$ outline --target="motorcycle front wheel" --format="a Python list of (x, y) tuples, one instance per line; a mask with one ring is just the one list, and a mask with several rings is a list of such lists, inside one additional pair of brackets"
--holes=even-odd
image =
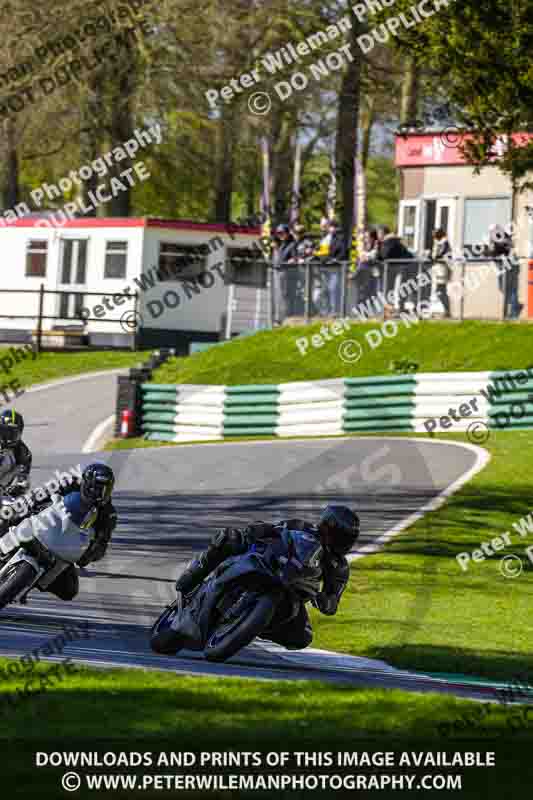
[(182, 648), (182, 637), (170, 627), (174, 618), (178, 612), (179, 606), (176, 600), (171, 605), (167, 607), (154, 624), (151, 631), (150, 644), (152, 651), (162, 655), (175, 655)]
[(210, 635), (204, 650), (204, 655), (208, 661), (217, 662), (225, 661), (252, 642), (268, 625), (272, 619), (280, 599), (277, 593), (259, 596), (254, 604), (243, 608), (242, 615), (227, 622), (223, 620)]
[(35, 578), (36, 574), (35, 568), (27, 562), (23, 561), (19, 561), (11, 567), (8, 571), (2, 578), (0, 584), (0, 610), (8, 605), (26, 588), (32, 583)]

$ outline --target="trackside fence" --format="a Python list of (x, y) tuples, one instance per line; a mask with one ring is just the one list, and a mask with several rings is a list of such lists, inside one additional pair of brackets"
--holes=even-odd
[[(509, 263), (499, 259), (475, 258), (440, 261), (414, 258), (406, 260), (377, 261), (360, 265), (354, 273), (348, 262), (321, 262), (317, 258), (302, 262), (284, 263), (275, 268), (270, 268), (271, 316), (273, 324), (281, 324), (288, 318), (297, 318), (306, 322), (325, 317), (349, 317), (382, 318), (425, 305), (424, 317), (431, 318), (501, 320), (511, 317), (512, 295), (525, 307), (526, 297), (520, 298), (519, 286), (524, 285), (519, 276), (529, 269), (531, 263), (526, 259), (513, 258)], [(443, 297), (447, 298), (448, 309), (443, 303)]]
[[(97, 298), (101, 301), (103, 296), (102, 292), (45, 289), (44, 283), (37, 289), (0, 289), (0, 328), (2, 320), (17, 321), (21, 327), (4, 329), (4, 337), (10, 341), (28, 340), (28, 336), (34, 339), (37, 353), (46, 348), (45, 344), (47, 339), (70, 339), (80, 341), (87, 339), (88, 323), (103, 321), (100, 317), (79, 314), (82, 308), (91, 304), (90, 298)], [(138, 293), (125, 294), (117, 292), (112, 296), (133, 302), (132, 314), (136, 317), (138, 313)], [(137, 331), (135, 327), (127, 331), (129, 335), (129, 350), (138, 350)], [(124, 333), (124, 325), (121, 319), (106, 315), (105, 322), (119, 325), (118, 333)]]

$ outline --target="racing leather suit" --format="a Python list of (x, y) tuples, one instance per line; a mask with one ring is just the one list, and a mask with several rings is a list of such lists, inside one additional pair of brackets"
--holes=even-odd
[[(319, 537), (316, 527), (300, 519), (290, 519), (274, 524), (258, 522), (243, 530), (231, 528), (224, 529), (214, 536), (208, 548), (198, 558), (191, 561), (176, 583), (176, 590), (185, 595), (190, 593), (215, 569), (227, 558), (245, 553), (256, 541), (265, 543), (279, 537), (285, 526), (291, 530), (306, 531)], [(322, 561), (320, 566), (323, 585), (314, 605), (324, 614), (332, 616), (336, 613), (341, 596), (345, 589), (349, 578), (349, 565), (344, 555), (339, 555), (324, 547)], [(303, 601), (297, 614), (286, 623), (276, 624), (275, 618), (263, 637), (280, 644), (289, 649), (303, 649), (312, 642), (312, 627)]]
[(0, 492), (3, 494), (8, 494), (14, 497), (25, 492), (29, 487), (29, 479), (32, 463), (32, 455), (30, 450), (22, 441), (18, 441), (14, 446), (0, 450)]
[[(98, 515), (94, 524), (95, 536), (90, 546), (78, 561), (78, 566), (83, 567), (100, 560), (105, 556), (113, 532), (117, 523), (117, 516), (115, 508), (110, 501), (98, 509)], [(47, 589), (63, 600), (72, 600), (79, 593), (79, 579), (78, 572), (75, 566), (71, 564)]]
[[(83, 567), (100, 560), (104, 557), (112, 535), (117, 523), (117, 514), (113, 505), (110, 501), (98, 509), (98, 515), (93, 525), (95, 535), (91, 544), (78, 562), (78, 566)], [(63, 600), (72, 600), (79, 592), (79, 581), (78, 572), (75, 566), (71, 565), (48, 587), (47, 591), (51, 592)], [(11, 526), (15, 526), (32, 516), (41, 512), (53, 502), (52, 497), (38, 501), (34, 501), (31, 509), (20, 515), (11, 522)], [(56, 493), (64, 497), (69, 493), (79, 491), (80, 484), (75, 478), (68, 486), (60, 486)]]

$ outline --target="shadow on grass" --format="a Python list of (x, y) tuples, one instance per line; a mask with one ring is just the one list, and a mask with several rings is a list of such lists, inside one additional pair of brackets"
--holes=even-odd
[[(113, 692), (96, 689), (57, 691), (34, 705), (34, 726), (21, 719), (9, 732), (4, 726), (0, 735), (3, 746), (3, 787), (16, 797), (35, 797), (35, 780), (39, 781), (39, 797), (45, 799), (61, 797), (60, 782), (64, 773), (71, 771), (85, 775), (221, 775), (229, 773), (219, 761), (186, 767), (157, 765), (159, 754), (242, 752), (331, 753), (411, 752), (420, 753), (446, 751), (497, 752), (496, 769), (468, 769), (454, 766), (453, 773), (468, 774), (470, 791), (461, 791), (461, 797), (497, 799), (504, 787), (509, 796), (520, 797), (525, 777), (533, 776), (529, 758), (523, 758), (531, 746), (531, 728), (525, 727), (512, 741), (507, 708), (494, 705), (489, 723), (475, 727), (466, 740), (443, 741), (438, 725), (456, 720), (477, 708), (451, 697), (415, 695), (389, 691), (364, 691), (313, 683), (303, 685), (282, 683), (208, 682), (160, 678), (165, 686), (132, 689), (118, 684)], [(125, 766), (44, 766), (36, 770), (35, 752), (77, 754), (132, 753), (152, 753), (152, 764)], [(331, 771), (311, 762), (303, 770), (290, 761), (288, 766), (234, 767), (229, 770), (232, 774), (325, 774)], [(352, 767), (333, 767), (333, 773), (371, 775), (386, 771), (377, 766)], [(310, 791), (284, 791), (276, 790), (260, 796), (309, 799)], [(225, 797), (228, 792), (179, 792), (188, 797)], [(88, 790), (83, 783), (77, 797), (92, 797), (102, 793)], [(313, 797), (332, 798), (332, 790), (311, 792)], [(133, 790), (115, 790), (121, 796), (138, 796)], [(380, 797), (398, 796), (397, 786), (391, 796), (385, 786)], [(144, 790), (138, 793), (143, 798), (161, 795)], [(335, 792), (339, 797), (354, 796), (352, 792)], [(237, 791), (230, 796), (246, 797), (249, 793)], [(419, 774), (413, 764), (405, 771)], [(112, 732), (113, 738), (104, 738), (103, 732)], [(429, 773), (432, 768), (420, 767), (420, 772)], [(394, 773), (400, 775), (406, 770), (395, 768)]]
[[(260, 682), (183, 678), (152, 675), (152, 686), (143, 687), (137, 676), (122, 675), (115, 680), (95, 685), (95, 672), (80, 673), (79, 680), (88, 680), (87, 688), (75, 687), (50, 691), (4, 716), (0, 739), (18, 739), (34, 745), (47, 741), (47, 750), (57, 750), (56, 739), (97, 739), (110, 732), (117, 738), (146, 739), (148, 750), (150, 738), (177, 736), (187, 749), (218, 750), (230, 747), (249, 749), (251, 730), (254, 735), (254, 747), (277, 749), (283, 741), (283, 749), (300, 749), (302, 745), (323, 749), (326, 740), (330, 749), (344, 749), (348, 740), (374, 737), (426, 736), (439, 737), (437, 722), (455, 718), (459, 712), (470, 705), (449, 695), (433, 694), (417, 694), (387, 689), (360, 689), (344, 685), (336, 686), (315, 682)], [(496, 717), (506, 709), (497, 706)]]
[(424, 555), (447, 556), (455, 557), (457, 553), (478, 548), (481, 542), (487, 542), (507, 531), (511, 533), (513, 545), (533, 543), (533, 523), (531, 523), (531, 539), (519, 536), (518, 531), (513, 528), (513, 523), (518, 524), (523, 517), (527, 518), (532, 509), (532, 486), (527, 484), (512, 486), (512, 494), (509, 488), (484, 488), (480, 492), (471, 487), (463, 489), (460, 494), (450, 498), (445, 508), (425, 514), (423, 529), (417, 527), (391, 543), (389, 551), (394, 554), (419, 552)]
[(423, 645), (404, 645), (398, 648), (385, 646), (376, 649), (371, 657), (383, 659), (400, 667), (435, 673), (452, 673), (490, 679), (500, 679), (510, 682), (519, 682), (524, 685), (533, 685), (533, 653), (513, 652), (503, 653), (488, 646), (482, 652), (473, 649)]

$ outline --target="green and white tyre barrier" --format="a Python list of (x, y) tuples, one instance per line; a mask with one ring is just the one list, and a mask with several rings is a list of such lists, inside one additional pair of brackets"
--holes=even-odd
[(244, 436), (274, 436), (281, 437), (338, 435), (355, 432), (406, 431), (425, 432), (427, 420), (437, 418), (437, 431), (443, 430), (438, 420), (449, 415), (452, 408), (457, 419), (447, 429), (454, 431), (466, 430), (475, 421), (483, 422), (490, 428), (520, 429), (533, 427), (533, 368), (526, 371), (411, 374), (290, 383), (275, 385), (219, 386), (150, 384), (142, 385), (143, 399), (142, 429), (148, 439), (173, 442), (211, 441)]

